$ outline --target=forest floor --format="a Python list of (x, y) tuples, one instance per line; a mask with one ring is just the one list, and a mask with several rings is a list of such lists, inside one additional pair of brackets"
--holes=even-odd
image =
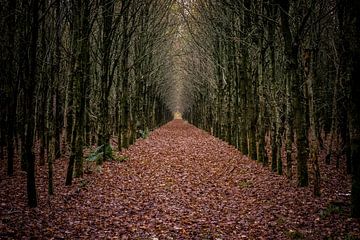
[(18, 170), (12, 178), (5, 177), (4, 163), (1, 163), (0, 200), (0, 239), (91, 239), (219, 239), (360, 239), (360, 221), (349, 217), (350, 207), (350, 179), (341, 170), (331, 166), (322, 165), (322, 198), (313, 198), (311, 188), (297, 188), (295, 183), (284, 176), (279, 176), (256, 162), (243, 155), (232, 146), (181, 120), (174, 120), (149, 134), (148, 138), (139, 140), (132, 146), (121, 153), (128, 160), (121, 162), (107, 162), (91, 174), (87, 174), (81, 179), (77, 179), (71, 187), (64, 187), (66, 159), (57, 160), (55, 164), (55, 196), (47, 196), (47, 178), (46, 167), (38, 167), (37, 179), (39, 206), (33, 210), (26, 207), (25, 180), (25, 173)]

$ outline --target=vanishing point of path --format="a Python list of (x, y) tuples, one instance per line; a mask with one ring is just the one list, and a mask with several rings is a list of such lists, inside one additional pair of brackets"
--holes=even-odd
[[(37, 238), (70, 239), (236, 239), (297, 239), (296, 237), (308, 239), (319, 239), (330, 234), (346, 234), (355, 227), (351, 224), (345, 224), (338, 226), (329, 219), (319, 217), (319, 212), (325, 207), (325, 198), (313, 199), (310, 188), (295, 188), (284, 176), (279, 176), (244, 156), (233, 147), (181, 120), (174, 120), (151, 133), (148, 138), (139, 140), (122, 154), (130, 158), (124, 162), (108, 162), (96, 173), (88, 175), (70, 188), (63, 187), (64, 171), (58, 176), (56, 189), (60, 189), (52, 199), (41, 197), (39, 208), (32, 210), (17, 210), (15, 206), (10, 210), (19, 215), (16, 223), (10, 217), (0, 225), (2, 231), (8, 231), (8, 237), (30, 232)], [(10, 203), (3, 203), (1, 210), (5, 216), (10, 213), (7, 207)], [(22, 193), (11, 190), (4, 194), (14, 194), (16, 200)], [(60, 172), (64, 165), (58, 164), (56, 171)], [(41, 191), (45, 192), (47, 187), (40, 184)]]

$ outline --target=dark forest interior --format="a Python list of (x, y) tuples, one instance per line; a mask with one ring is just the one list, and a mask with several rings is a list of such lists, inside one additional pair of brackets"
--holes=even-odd
[[(133, 222), (125, 228), (108, 226), (110, 235), (122, 239), (256, 239), (260, 237), (267, 239), (359, 239), (360, 233), (360, 2), (350, 0), (223, 0), (28, 0), (0, 0), (0, 70), (0, 199), (0, 238), (13, 239), (24, 237), (51, 238), (88, 238), (90, 233), (98, 238), (107, 238), (90, 223), (84, 224), (96, 232), (81, 230), (79, 234), (57, 230), (49, 223), (51, 207), (66, 212), (79, 211), (66, 206), (73, 201), (76, 206), (93, 194), (100, 197), (101, 184), (114, 186), (106, 197), (113, 199), (111, 191), (118, 193), (124, 204), (128, 196), (137, 208), (145, 207), (136, 203), (137, 196), (115, 188), (123, 180), (119, 175), (132, 172), (135, 176), (166, 176), (166, 182), (159, 186), (149, 180), (152, 187), (156, 190), (153, 201), (162, 189), (170, 196), (176, 196), (171, 187), (175, 186), (185, 192), (190, 188), (197, 207), (190, 218), (197, 224), (153, 215), (150, 219), (162, 219), (154, 226), (145, 220), (146, 229), (129, 213), (122, 218)], [(280, 192), (275, 186), (272, 195), (262, 194), (270, 199), (257, 198), (259, 211), (264, 211), (266, 229), (263, 234), (258, 220), (231, 220), (220, 217), (212, 222), (199, 211), (199, 193), (221, 191), (227, 201), (237, 200), (249, 208), (250, 190), (272, 188), (269, 182), (286, 189)], [(290, 217), (279, 218), (273, 226), (271, 215), (282, 214), (279, 205), (301, 210), (293, 216), (306, 219), (303, 209), (308, 207), (315, 224)], [(224, 172), (215, 188), (208, 182), (206, 172)], [(226, 216), (247, 216), (234, 202), (230, 211), (224, 210)], [(291, 202), (298, 196), (313, 204)], [(191, 171), (185, 180), (176, 171)], [(248, 169), (248, 180), (240, 179), (245, 173), (241, 168)], [(127, 187), (136, 189), (141, 185), (131, 182)], [(222, 203), (214, 199), (213, 208), (217, 209)], [(170, 229), (166, 222), (174, 221), (175, 229)], [(32, 218), (39, 222), (36, 227), (30, 224)], [(77, 218), (69, 213), (68, 221)], [(283, 233), (279, 225), (287, 226)], [(155, 204), (153, 208), (158, 211), (161, 207)], [(175, 149), (184, 149), (174, 155)], [(144, 167), (137, 161), (146, 161)], [(273, 210), (265, 208), (268, 202)], [(230, 191), (228, 185), (238, 189)], [(287, 205), (283, 199), (294, 204)]]

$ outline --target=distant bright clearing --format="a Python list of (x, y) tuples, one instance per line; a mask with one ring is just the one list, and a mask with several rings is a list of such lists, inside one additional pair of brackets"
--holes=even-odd
[(182, 115), (179, 111), (175, 111), (177, 112), (174, 112), (174, 119), (182, 119)]

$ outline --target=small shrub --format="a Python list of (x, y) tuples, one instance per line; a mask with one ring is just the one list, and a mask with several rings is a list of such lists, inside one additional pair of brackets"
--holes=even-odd
[(107, 159), (113, 159), (113, 152), (112, 148), (109, 144), (105, 144), (105, 145), (98, 146), (95, 150), (90, 153), (89, 155), (85, 160), (89, 162), (97, 162), (102, 158), (104, 157), (104, 153)]
[(342, 206), (340, 204), (334, 203), (330, 203), (324, 210), (320, 210), (320, 218), (323, 219), (330, 216), (334, 214), (341, 214), (343, 211)]
[(285, 223), (285, 222), (284, 218), (280, 217), (276, 220), (276, 223), (279, 225), (284, 225)]
[(241, 180), (238, 184), (240, 188), (249, 188), (253, 186), (253, 183), (251, 181), (247, 180)]
[(85, 188), (89, 182), (89, 181), (85, 179), (81, 179), (79, 183), (79, 188)]
[(127, 156), (120, 156), (112, 158), (115, 160), (113, 161), (119, 162), (123, 162), (128, 160), (130, 158)]
[(345, 236), (345, 240), (359, 240), (359, 238), (358, 237), (353, 235), (350, 233), (349, 233)]
[(297, 240), (305, 239), (303, 233), (299, 232), (301, 231), (295, 230), (289, 230), (287, 234), (290, 239)]
[(96, 168), (96, 163), (93, 161), (85, 161), (84, 164), (84, 173), (86, 174), (90, 174), (94, 172)]
[(147, 128), (143, 130), (142, 129), (138, 130), (138, 132), (141, 138), (146, 139), (149, 135), (149, 131)]

